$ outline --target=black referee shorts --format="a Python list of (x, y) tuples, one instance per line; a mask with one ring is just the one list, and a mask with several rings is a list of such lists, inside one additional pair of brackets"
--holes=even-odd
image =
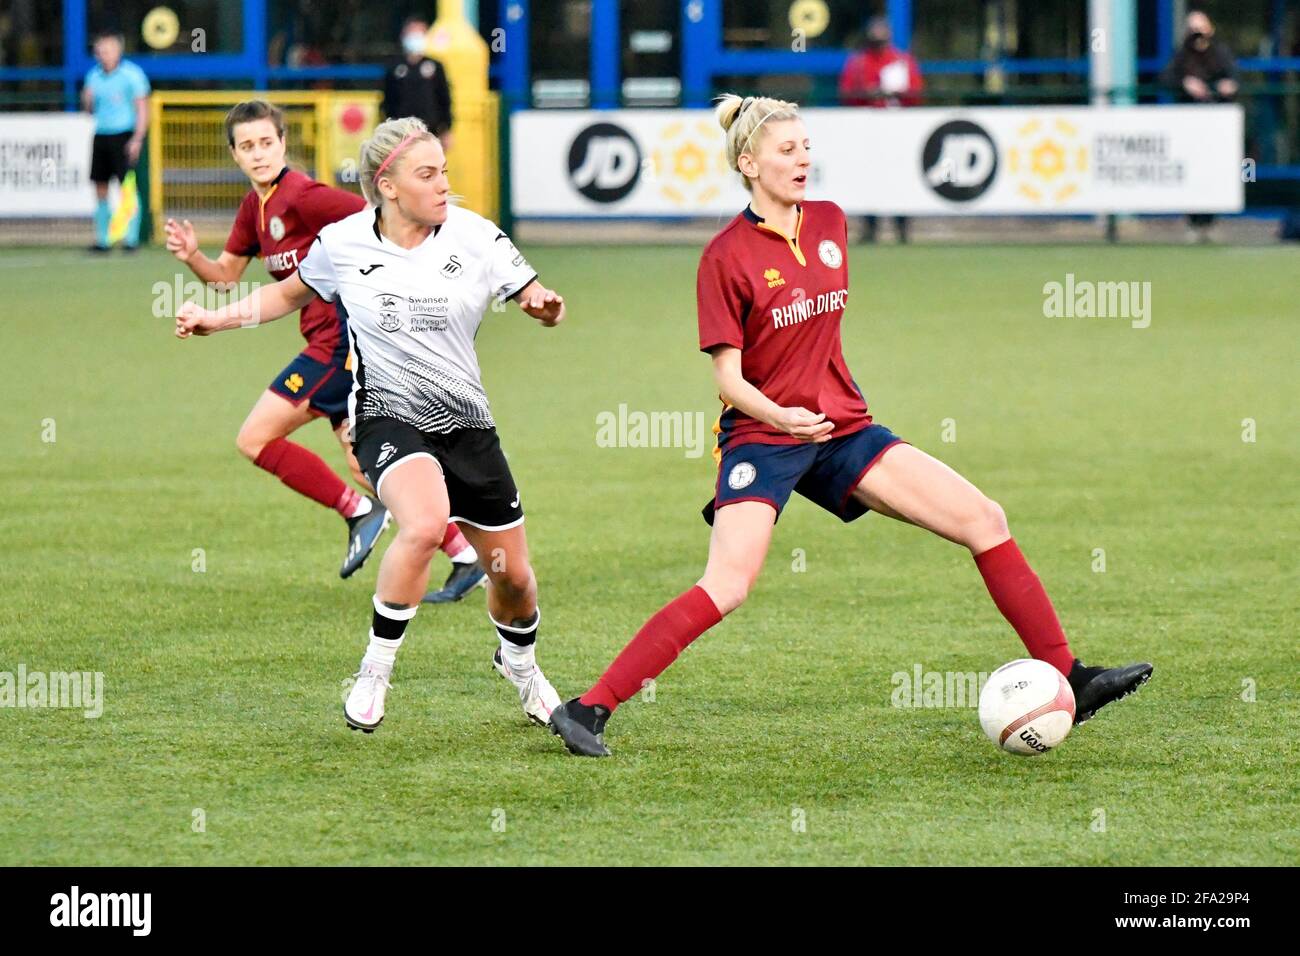
[(353, 450), (362, 469), (382, 501), (382, 484), (386, 475), (403, 462), (418, 457), (430, 457), (441, 467), (450, 502), (450, 520), (488, 531), (506, 530), (522, 523), (524, 518), (520, 497), (494, 428), (462, 428), (446, 434), (423, 432), (411, 425), (393, 418), (357, 418)]
[(93, 139), (90, 178), (94, 183), (106, 183), (115, 178), (120, 182), (124, 180), (131, 165), (128, 160), (126, 147), (134, 132), (128, 131), (116, 134), (96, 134)]

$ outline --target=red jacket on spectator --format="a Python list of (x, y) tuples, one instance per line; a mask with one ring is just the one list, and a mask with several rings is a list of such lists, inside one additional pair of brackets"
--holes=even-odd
[(877, 49), (868, 48), (851, 54), (845, 64), (839, 80), (839, 95), (843, 105), (878, 107), (919, 105), (924, 84), (916, 60), (908, 53), (887, 45)]

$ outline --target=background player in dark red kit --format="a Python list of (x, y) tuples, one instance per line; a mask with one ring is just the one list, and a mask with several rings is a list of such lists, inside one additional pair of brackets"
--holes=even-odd
[(848, 292), (845, 213), (832, 202), (805, 202), (810, 144), (795, 104), (767, 98), (722, 96), (716, 114), (727, 135), (727, 157), (752, 193), (752, 202), (705, 247), (697, 276), (700, 348), (712, 356), (715, 380), (725, 407), (718, 424), (719, 473), (714, 498), (703, 510), (712, 527), (708, 564), (700, 581), (651, 617), (587, 693), (554, 709), (551, 726), (575, 755), (606, 756), (603, 729), (612, 711), (665, 669), (689, 643), (744, 602), (762, 567), (776, 520), (792, 492), (797, 492), (848, 523), (870, 510), (920, 526), (969, 549), (995, 603), (1035, 658), (1049, 662), (1068, 677), (1076, 696), (1076, 723), (1090, 718), (1100, 707), (1131, 692), (1152, 674), (1147, 663), (1112, 669), (1085, 666), (1074, 657), (1047, 594), (1010, 535), (1003, 510), (958, 473), (875, 423), (841, 353), (840, 326)]
[[(355, 482), (370, 490), (351, 450), (347, 400), (352, 386), (345, 318), (334, 306), (316, 299), (300, 312), (300, 330), (308, 346), (280, 373), (255, 404), (241, 428), (235, 443), (243, 455), (291, 488), (342, 515), (349, 525), (348, 549), (339, 574), (346, 579), (362, 565), (389, 521), (388, 513), (379, 502), (352, 489), (316, 454), (286, 437), (315, 418), (328, 417), (343, 450)], [(364, 198), (326, 185), (285, 166), (285, 129), (282, 111), (266, 101), (255, 100), (237, 104), (226, 117), (225, 125), (232, 156), (253, 185), (240, 206), (224, 251), (213, 261), (200, 252), (192, 224), (167, 220), (167, 248), (207, 283), (235, 283), (254, 256), (264, 257), (266, 269), (277, 281), (293, 274), (322, 227), (365, 208)], [(453, 523), (441, 547), (453, 560), (453, 572), (446, 585), (458, 597), (484, 577), (473, 549)]]

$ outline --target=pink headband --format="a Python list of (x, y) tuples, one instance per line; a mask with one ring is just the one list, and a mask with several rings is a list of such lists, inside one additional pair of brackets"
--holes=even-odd
[(405, 136), (393, 150), (385, 160), (381, 163), (376, 172), (375, 177), (377, 179), (410, 141), (414, 139), (416, 135), (414, 132)]

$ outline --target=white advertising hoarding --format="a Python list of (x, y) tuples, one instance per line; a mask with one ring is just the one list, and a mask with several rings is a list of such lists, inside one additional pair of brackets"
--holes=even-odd
[(94, 120), (82, 113), (0, 113), (0, 216), (29, 217), (91, 216), (95, 206), (94, 191), (89, 179)]
[[(808, 109), (802, 111), (813, 151), (808, 197), (833, 200), (851, 214), (966, 215), (1233, 212), (1243, 209), (1243, 120), (1240, 106), (1170, 106), (1116, 107)], [(511, 180), (513, 213), (521, 217), (674, 217), (734, 215), (749, 199), (736, 173), (726, 166), (722, 131), (709, 110), (520, 111), (512, 116)]]

